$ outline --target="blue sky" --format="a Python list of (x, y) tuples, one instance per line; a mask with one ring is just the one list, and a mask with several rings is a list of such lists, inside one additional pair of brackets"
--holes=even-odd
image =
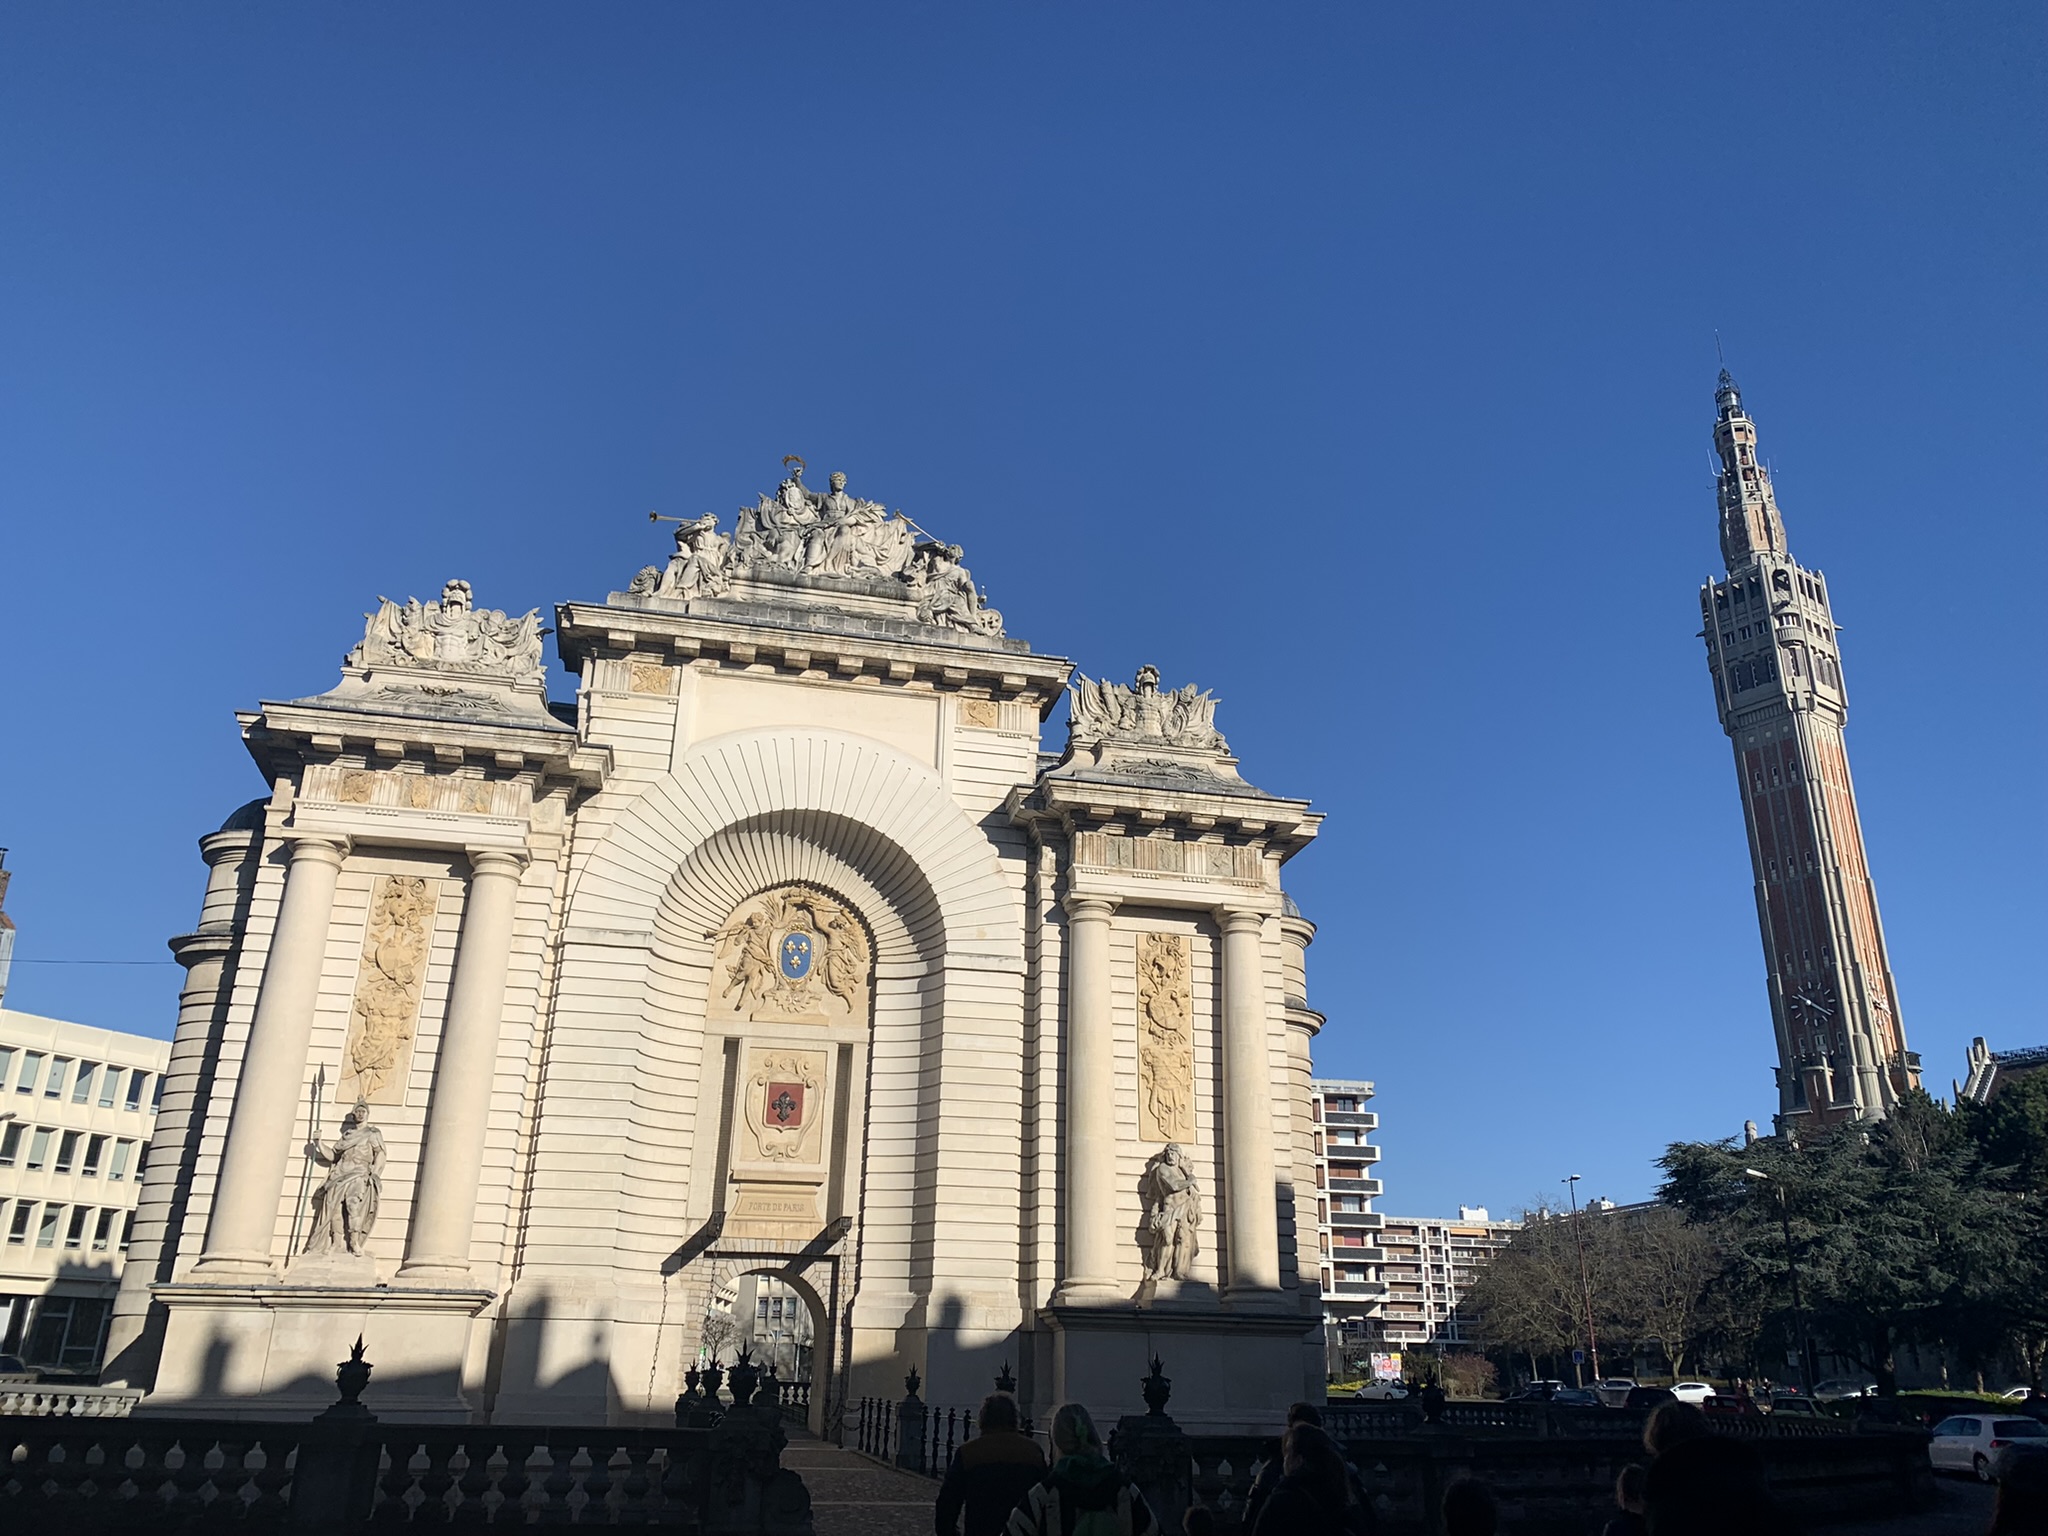
[[(1641, 1197), (1667, 1140), (1726, 1135), (1772, 1110), (1770, 1030), (1733, 774), (1708, 691), (1694, 593), (1717, 564), (1709, 453), (1716, 329), (1760, 427), (1796, 555), (1831, 578), (1852, 699), (1851, 749), (1909, 1037), (1944, 1088), (1971, 1037), (2039, 1044), (2044, 887), (2040, 670), (2048, 45), (2033, 5), (1570, 6), (114, 6), (14, 5), (0, 19), (0, 480), (7, 629), (0, 815), (24, 960), (152, 959), (197, 917), (197, 836), (263, 787), (237, 738), (234, 709), (324, 689), (377, 594), (428, 596), (459, 573), (490, 607), (601, 597), (662, 550), (646, 511), (731, 513), (795, 451), (960, 543), (1015, 635), (1118, 679), (1144, 661), (1213, 689), (1248, 778), (1329, 812), (1290, 885), (1322, 930), (1311, 957), (1322, 1071), (1378, 1080), (1388, 1210), (1517, 1205), (1579, 1171), (1592, 1192)], [(17, 964), (11, 1006), (168, 1034), (179, 973), (170, 967)]]

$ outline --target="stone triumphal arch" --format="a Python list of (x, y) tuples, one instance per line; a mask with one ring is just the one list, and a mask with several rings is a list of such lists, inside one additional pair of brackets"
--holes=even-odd
[[(332, 1363), (359, 1332), (377, 1361), (381, 1413), (502, 1422), (667, 1419), (689, 1368), (730, 1346), (733, 1276), (757, 1276), (800, 1304), (814, 1426), (918, 1368), (934, 1401), (972, 1402), (1006, 1363), (1032, 1407), (1075, 1396), (1110, 1414), (1133, 1409), (1148, 1356), (1172, 1362), (1178, 1416), (1219, 1426), (1260, 1421), (1321, 1383), (1313, 1240), (1309, 1041), (1303, 958), (1313, 930), (1282, 893), (1281, 866), (1316, 835), (1318, 816), (1241, 778), (1205, 692), (1088, 679), (1009, 635), (951, 547), (869, 500), (808, 489), (798, 460), (727, 534), (712, 517), (679, 524), (673, 554), (602, 601), (559, 604), (554, 631), (574, 700), (548, 699), (539, 619), (478, 608), (460, 580), (431, 602), (383, 603), (328, 692), (260, 705), (239, 719), (271, 792), (200, 841), (209, 872), (198, 929), (173, 943), (188, 972), (160, 1120), (111, 1344), (112, 1374), (150, 1389), (143, 1409), (274, 1415), (324, 1405)], [(1043, 751), (1041, 728), (1064, 694), (1071, 701), (1064, 749)]]

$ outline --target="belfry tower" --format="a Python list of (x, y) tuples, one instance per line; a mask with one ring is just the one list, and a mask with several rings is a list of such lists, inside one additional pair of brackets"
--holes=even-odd
[(1881, 1118), (1919, 1079), (1919, 1057), (1907, 1050), (1863, 841), (1843, 736), (1847, 705), (1825, 579), (1791, 559), (1768, 471), (1758, 459), (1755, 427), (1725, 369), (1717, 389), (1718, 504), (1726, 578), (1702, 585), (1699, 601), (1719, 717), (1733, 745), (1750, 847), (1778, 1052), (1779, 1128), (1784, 1131), (1854, 1118)]

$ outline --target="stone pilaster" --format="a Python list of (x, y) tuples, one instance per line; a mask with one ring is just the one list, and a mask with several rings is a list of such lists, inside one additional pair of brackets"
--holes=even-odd
[(472, 873), (435, 1075), (406, 1256), (398, 1278), (444, 1284), (468, 1278), (470, 1245), (512, 944), (518, 881), (526, 860), (521, 856), (496, 850), (471, 853)]
[(347, 851), (344, 840), (303, 836), (295, 841), (228, 1131), (212, 1219), (198, 1268), (212, 1278), (267, 1275), (271, 1270), (277, 1212), (308, 1054), (311, 1029), (338, 876)]
[(1223, 940), (1223, 1084), (1227, 1228), (1224, 1283), (1226, 1296), (1263, 1296), (1277, 1293), (1280, 1285), (1273, 1145), (1273, 1121), (1262, 936), (1265, 919), (1257, 912), (1225, 907), (1217, 914)]
[(1068, 1002), (1067, 1087), (1062, 1166), (1066, 1216), (1065, 1265), (1056, 1300), (1065, 1303), (1106, 1300), (1116, 1294), (1116, 1162), (1118, 1142), (1111, 1007), (1110, 928), (1116, 902), (1097, 896), (1070, 896), (1067, 900)]

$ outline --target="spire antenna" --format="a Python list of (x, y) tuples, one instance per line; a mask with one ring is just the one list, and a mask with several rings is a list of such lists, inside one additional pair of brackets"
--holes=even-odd
[(1715, 328), (1713, 332), (1716, 347), (1717, 361), (1720, 368), (1725, 371), (1726, 363), (1718, 328)]

